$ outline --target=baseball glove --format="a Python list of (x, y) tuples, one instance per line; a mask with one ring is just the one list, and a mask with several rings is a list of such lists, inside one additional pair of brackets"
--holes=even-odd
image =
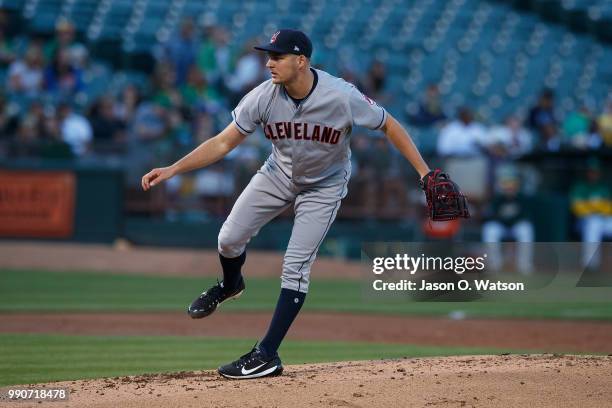
[(452, 220), (458, 218), (469, 218), (470, 216), (467, 205), (466, 197), (461, 193), (457, 184), (453, 182), (447, 174), (442, 172), (439, 168), (430, 172), (420, 180), (420, 186), (425, 192), (428, 209), (428, 214), (431, 220), (436, 221), (443, 221)]

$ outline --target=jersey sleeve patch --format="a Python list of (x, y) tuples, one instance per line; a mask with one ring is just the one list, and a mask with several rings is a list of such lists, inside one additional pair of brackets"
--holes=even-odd
[(351, 84), (349, 95), (349, 111), (354, 124), (374, 130), (378, 130), (384, 125), (387, 114), (384, 108), (375, 101), (360, 91)]

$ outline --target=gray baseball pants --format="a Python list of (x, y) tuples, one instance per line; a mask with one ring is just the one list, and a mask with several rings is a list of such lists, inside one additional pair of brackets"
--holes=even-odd
[(298, 185), (280, 170), (270, 157), (255, 175), (236, 201), (230, 214), (221, 228), (218, 239), (218, 250), (223, 256), (231, 258), (239, 256), (245, 249), (251, 238), (256, 235), (263, 226), (293, 204), (295, 216), (292, 232), (284, 258), (280, 287), (307, 293), (310, 280), (310, 270), (320, 246), (336, 216), (342, 199), (346, 196), (350, 171), (344, 170), (314, 185)]

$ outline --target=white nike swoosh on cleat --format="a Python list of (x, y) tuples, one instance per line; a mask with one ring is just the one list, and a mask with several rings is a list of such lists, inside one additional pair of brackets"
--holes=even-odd
[(226, 378), (235, 379), (250, 379), (262, 377), (275, 373), (279, 368), (279, 366), (274, 366), (270, 368), (256, 374), (247, 375), (235, 376), (230, 375), (219, 372), (221, 373), (219, 374)]
[(246, 370), (244, 366), (241, 370), (241, 373), (244, 375), (248, 375), (252, 373), (258, 369), (262, 367), (268, 363), (264, 363), (252, 369)]

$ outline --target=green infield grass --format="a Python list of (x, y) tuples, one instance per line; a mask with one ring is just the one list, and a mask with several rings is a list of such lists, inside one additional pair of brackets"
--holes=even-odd
[[(22, 384), (151, 373), (215, 369), (219, 366), (235, 359), (249, 350), (257, 340), (166, 336), (85, 336), (18, 334), (0, 334), (0, 386)], [(410, 357), (517, 353), (523, 351), (492, 348), (438, 347), (366, 343), (288, 341), (284, 342), (279, 351), (284, 364), (289, 364)]]
[[(0, 274), (0, 312), (117, 311), (184, 311), (187, 305), (204, 289), (215, 283), (213, 278), (168, 277), (103, 273), (55, 272), (2, 270)], [(314, 277), (305, 305), (305, 311), (321, 311), (355, 313), (372, 313), (414, 315), (448, 315), (454, 313), (466, 317), (511, 317), (534, 318), (589, 319), (612, 319), (612, 306), (609, 302), (595, 301), (568, 301), (561, 292), (556, 301), (521, 303), (510, 301), (473, 301), (469, 302), (413, 301), (381, 297), (373, 299), (364, 294), (362, 283), (354, 280), (318, 280)], [(268, 311), (274, 308), (280, 288), (280, 279), (272, 278), (247, 278), (247, 289), (239, 301), (224, 304), (224, 310), (243, 311)]]

